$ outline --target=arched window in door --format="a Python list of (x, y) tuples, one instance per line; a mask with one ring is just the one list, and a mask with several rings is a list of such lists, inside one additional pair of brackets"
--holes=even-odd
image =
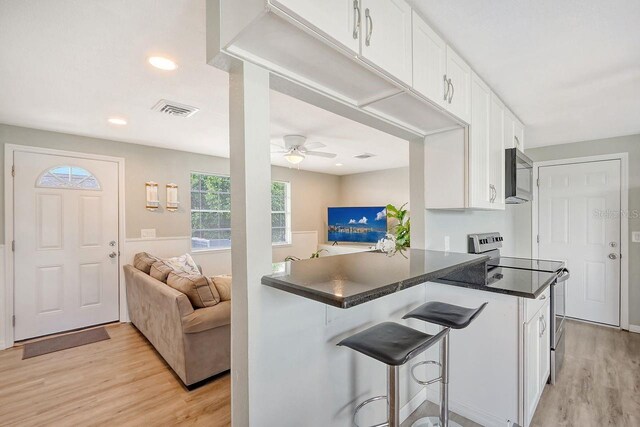
[(92, 190), (101, 190), (100, 183), (94, 175), (82, 167), (64, 165), (66, 166), (58, 166), (47, 170), (42, 173), (37, 180), (36, 187), (46, 188), (69, 189)]

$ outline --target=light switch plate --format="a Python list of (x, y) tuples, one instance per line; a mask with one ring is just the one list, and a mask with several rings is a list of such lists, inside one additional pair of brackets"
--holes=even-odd
[(141, 229), (141, 238), (156, 238), (156, 229)]
[(640, 243), (640, 231), (633, 231), (632, 234), (632, 242), (636, 243)]

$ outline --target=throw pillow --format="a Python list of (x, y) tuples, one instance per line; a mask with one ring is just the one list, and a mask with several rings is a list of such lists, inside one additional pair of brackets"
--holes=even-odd
[(160, 259), (145, 252), (140, 252), (142, 253), (137, 253), (134, 257), (133, 266), (137, 269), (146, 273), (146, 274), (150, 274), (151, 265)]
[(194, 308), (202, 308), (214, 306), (220, 302), (220, 296), (216, 288), (210, 278), (199, 274), (190, 274), (186, 272), (172, 271), (169, 275), (167, 281), (167, 285), (185, 294), (188, 298)]
[(232, 275), (218, 275), (211, 278), (219, 294), (222, 301), (226, 301), (231, 300), (232, 279)]
[(158, 260), (152, 264), (149, 275), (150, 274), (153, 278), (167, 284), (167, 279), (169, 275), (174, 270), (172, 266), (168, 264), (163, 260)]
[(179, 271), (184, 271), (193, 274), (200, 274), (200, 272), (197, 265), (193, 259), (188, 253), (178, 257), (169, 258), (161, 259), (174, 270)]

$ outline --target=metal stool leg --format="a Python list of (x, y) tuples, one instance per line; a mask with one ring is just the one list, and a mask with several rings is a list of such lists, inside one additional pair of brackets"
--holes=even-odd
[(388, 406), (388, 417), (389, 427), (400, 427), (400, 413), (399, 390), (399, 366), (387, 366)]
[(446, 334), (442, 339), (440, 346), (440, 408), (439, 417), (428, 417), (422, 418), (413, 423), (411, 427), (461, 427), (459, 424), (449, 420), (448, 398), (449, 368), (449, 334)]

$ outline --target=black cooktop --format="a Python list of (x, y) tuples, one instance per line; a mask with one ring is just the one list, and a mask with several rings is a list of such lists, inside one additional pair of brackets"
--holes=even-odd
[(551, 273), (556, 273), (566, 266), (563, 261), (544, 260), (524, 258), (508, 257), (501, 257), (493, 258), (488, 261), (489, 268), (494, 267), (501, 267), (535, 271)]

